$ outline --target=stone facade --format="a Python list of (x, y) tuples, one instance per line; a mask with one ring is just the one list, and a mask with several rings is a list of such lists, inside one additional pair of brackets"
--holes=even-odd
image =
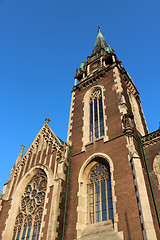
[[(160, 238), (159, 224), (160, 200), (160, 130), (149, 134), (140, 102), (139, 94), (131, 78), (125, 70), (112, 49), (106, 42), (99, 29), (95, 46), (91, 56), (85, 64), (84, 60), (76, 72), (75, 81), (72, 93), (67, 142), (63, 143), (53, 132), (48, 125), (48, 119), (23, 157), (23, 145), (15, 164), (12, 169), (8, 182), (4, 185), (0, 200), (0, 239), (6, 240), (11, 239), (15, 232), (15, 239), (26, 239), (26, 235), (30, 225), (24, 224), (28, 216), (36, 219), (30, 207), (33, 202), (42, 213), (38, 225), (32, 223), (30, 238), (36, 233), (36, 239), (75, 240), (98, 240), (139, 239), (155, 240)], [(39, 203), (39, 198), (33, 194), (38, 187), (31, 191), (31, 198), (23, 204), (23, 196), (32, 179), (40, 173), (45, 176), (47, 182), (43, 199), (40, 200), (44, 203)], [(96, 164), (100, 164), (101, 169), (105, 169), (107, 176), (100, 171), (98, 180), (91, 184), (90, 178)], [(19, 217), (21, 208), (23, 208), (24, 215), (20, 225), (16, 225)], [(105, 201), (103, 197), (102, 186), (105, 186)], [(90, 190), (94, 185), (94, 195)], [(39, 230), (35, 230), (35, 226), (39, 226)], [(90, 211), (93, 204), (94, 212)], [(96, 190), (97, 183), (100, 189)]]
[(3, 190), (1, 194), (0, 231), (0, 239), (12, 239), (15, 222), (16, 217), (18, 212), (18, 208), (21, 203), (21, 199), (27, 185), (29, 183), (33, 176), (37, 175), (39, 169), (43, 170), (47, 177), (47, 187), (43, 212), (40, 233), (41, 239), (55, 239), (58, 235), (57, 229), (62, 228), (61, 223), (60, 227), (58, 219), (63, 213), (63, 206), (65, 188), (66, 174), (66, 168), (68, 160), (68, 154), (69, 148), (66, 143), (63, 143), (58, 139), (50, 128), (47, 122), (46, 122), (33, 142), (23, 157), (22, 154), (22, 149), (15, 164), (11, 171), (10, 177), (8, 181), (4, 186)]

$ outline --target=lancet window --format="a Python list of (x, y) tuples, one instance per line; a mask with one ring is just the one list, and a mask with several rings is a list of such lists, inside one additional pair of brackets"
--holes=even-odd
[(31, 180), (27, 186), (26, 185), (25, 191), (22, 197), (15, 223), (13, 235), (12, 240), (38, 240), (39, 238), (41, 224), (45, 198), (46, 193), (47, 179), (45, 173), (41, 170), (39, 170), (38, 174), (35, 175)]
[(104, 122), (103, 105), (102, 96), (102, 92), (100, 88), (98, 88), (91, 94), (90, 99), (90, 133), (89, 135), (90, 141), (94, 141), (93, 140), (98, 138), (104, 135)]
[(100, 163), (102, 162), (97, 162), (92, 168), (89, 175), (89, 183), (88, 187), (89, 195), (89, 214), (90, 222), (93, 223), (109, 220), (113, 220), (113, 209), (112, 196), (111, 179), (110, 168), (108, 163), (106, 164)]

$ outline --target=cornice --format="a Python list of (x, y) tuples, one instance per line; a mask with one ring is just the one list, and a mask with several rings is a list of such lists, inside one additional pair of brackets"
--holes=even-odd
[(131, 78), (126, 70), (125, 70), (120, 61), (116, 61), (118, 62), (114, 62), (113, 64), (106, 67), (107, 66), (103, 66), (93, 72), (81, 80), (78, 85), (77, 85), (73, 87), (73, 91), (79, 90), (80, 91), (86, 87), (90, 86), (91, 85), (95, 82), (99, 80), (99, 79), (104, 77), (108, 71), (116, 67), (118, 68), (122, 76), (122, 79), (126, 84), (130, 92), (140, 101), (139, 97), (139, 93), (133, 82), (132, 78)]
[(142, 137), (142, 140), (144, 147), (155, 144), (156, 143), (160, 141), (160, 130), (156, 130), (158, 131), (153, 132)]
[(103, 66), (93, 72), (80, 81), (79, 84), (73, 87), (73, 91), (78, 90), (76, 89), (81, 90), (86, 87), (90, 85), (106, 75), (106, 71), (107, 72), (111, 69), (115, 67), (116, 66), (112, 66), (116, 64), (114, 64), (112, 65), (107, 67)]

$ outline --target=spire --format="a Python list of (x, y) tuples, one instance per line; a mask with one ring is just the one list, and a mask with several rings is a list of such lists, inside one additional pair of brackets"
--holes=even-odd
[(99, 26), (98, 27), (98, 35), (93, 49), (92, 54), (91, 56), (95, 55), (97, 51), (98, 52), (101, 50), (99, 49), (104, 49), (106, 53), (111, 53), (113, 52), (111, 48), (107, 43), (101, 32), (101, 30)]

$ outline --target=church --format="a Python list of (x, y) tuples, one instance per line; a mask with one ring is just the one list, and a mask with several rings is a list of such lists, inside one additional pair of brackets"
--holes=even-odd
[(106, 41), (99, 27), (97, 38), (91, 56), (87, 57), (87, 61), (82, 61), (80, 67), (76, 70), (74, 86), (73, 85), (70, 111), (67, 140), (64, 142), (54, 134), (49, 125), (50, 120), (47, 116), (44, 124), (27, 151), (23, 155), (23, 145), (16, 161), (11, 171), (10, 176), (0, 195), (0, 239), (5, 240), (124, 240), (160, 240), (160, 129), (149, 134), (144, 116), (138, 91), (132, 79), (124, 68), (114, 51)]

